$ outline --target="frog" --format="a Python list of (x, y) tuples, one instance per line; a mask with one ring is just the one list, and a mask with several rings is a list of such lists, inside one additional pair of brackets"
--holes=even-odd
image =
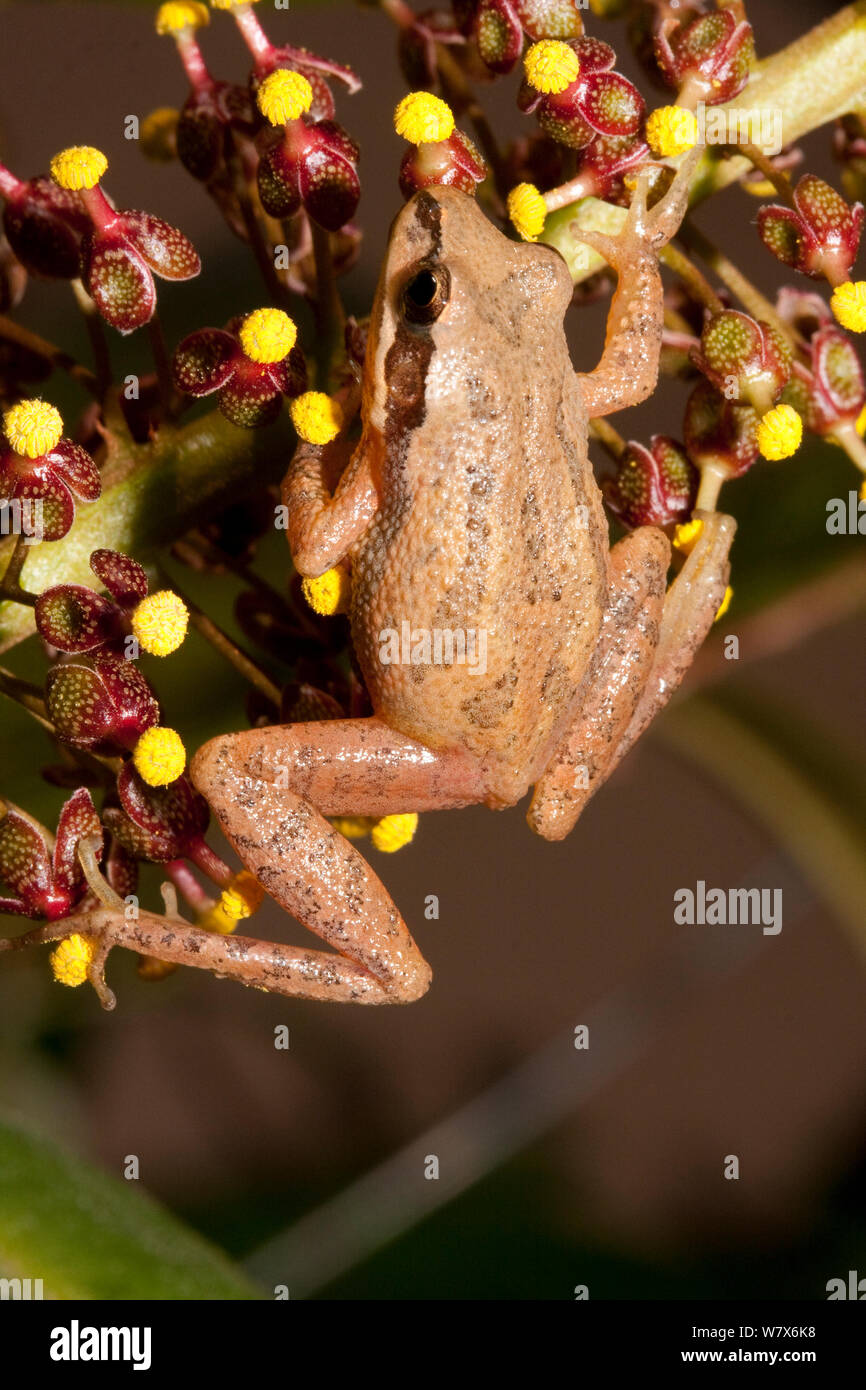
[(416, 191), (394, 220), (376, 291), (357, 396), (361, 431), (355, 443), (348, 428), (326, 445), (298, 442), (281, 489), (294, 570), (311, 578), (343, 566), (351, 579), (350, 632), (373, 712), (365, 716), (270, 725), (216, 736), (196, 751), (188, 773), (247, 870), (270, 897), (331, 949), (321, 950), (216, 933), (143, 914), (138, 922), (104, 927), (115, 943), (288, 997), (374, 1005), (416, 1002), (430, 986), (431, 970), (380, 877), (340, 827), (340, 820), (479, 806), (505, 810), (531, 793), (526, 817), (532, 832), (554, 843), (567, 837), (585, 807), (679, 685), (711, 627), (725, 593), (735, 522), (719, 512), (697, 511), (699, 537), (670, 586), (671, 546), (664, 529), (642, 525), (611, 545), (602, 497), (588, 454), (589, 422), (646, 400), (657, 384), (664, 300), (657, 253), (676, 231), (687, 203), (689, 170), (680, 169), (665, 195), (649, 206), (649, 177), (640, 174), (618, 236), (574, 227), (574, 235), (604, 256), (617, 275), (601, 359), (590, 373), (574, 371), (564, 329), (574, 285), (563, 257), (546, 244), (513, 240), (498, 229), (468, 193), (440, 185)]

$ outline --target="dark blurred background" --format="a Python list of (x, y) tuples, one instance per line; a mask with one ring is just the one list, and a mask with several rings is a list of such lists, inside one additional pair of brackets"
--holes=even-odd
[[(770, 730), (784, 725), (811, 768), (840, 770), (840, 802), (856, 807), (863, 775), (864, 620), (844, 598), (807, 631), (766, 605), (801, 581), (862, 557), (862, 539), (827, 541), (823, 500), (858, 484), (842, 452), (824, 445), (785, 465), (764, 464), (722, 495), (742, 523), (733, 559), (734, 606), (700, 665), (701, 704), (686, 697), (639, 746), (561, 846), (540, 842), (527, 831), (523, 808), (423, 816), (416, 843), (393, 858), (371, 855), (436, 972), (429, 996), (409, 1009), (365, 1010), (281, 1000), (185, 971), (156, 986), (137, 981), (131, 959), (115, 953), (108, 972), (120, 1004), (105, 1016), (91, 992), (54, 986), (42, 953), (3, 962), (0, 1016), (0, 1103), (115, 1173), (136, 1153), (143, 1186), (250, 1266), (266, 1285), (337, 1298), (569, 1298), (584, 1283), (592, 1298), (819, 1298), (830, 1278), (866, 1268), (866, 926), (833, 893), (833, 873), (795, 856), (737, 782), (759, 788), (767, 769), (738, 744), (734, 779), (713, 775), (714, 710), (735, 710), (741, 729), (760, 706)], [(182, 102), (186, 84), (170, 40), (156, 38), (149, 5), (30, 3), (0, 7), (0, 156), (22, 177), (44, 170), (55, 150), (73, 143), (96, 143), (110, 156), (106, 186), (120, 206), (145, 207), (174, 221), (195, 240), (205, 266), (199, 281), (158, 291), (168, 341), (264, 302), (253, 263), (181, 167), (150, 165), (123, 135), (123, 116)], [(273, 40), (297, 42), (355, 67), (367, 83), (355, 98), (338, 96), (338, 116), (362, 145), (364, 255), (343, 287), (350, 310), (367, 310), (388, 225), (400, 202), (391, 108), (404, 92), (391, 24), (377, 12), (334, 5), (273, 12), (264, 2), (257, 9)], [(168, 717), (192, 748), (215, 731), (244, 725), (243, 693), (235, 673), (192, 636), (183, 655), (152, 668)], [(750, 926), (680, 928), (673, 921), (673, 893), (703, 878), (709, 886), (784, 887), (785, 927), (773, 938)], [(37, 781), (50, 746), (15, 708), (1, 707), (3, 792), (52, 824), (63, 795)], [(757, 201), (734, 187), (702, 210), (699, 221), (769, 293), (782, 279), (753, 230)], [(18, 317), (84, 358), (87, 349), (66, 287), (32, 283)], [(750, 0), (759, 55), (778, 48), (837, 7)], [(678, 430), (684, 390), (666, 382), (650, 404), (615, 422), (629, 437)], [(241, 80), (249, 62), (231, 22), (217, 14), (200, 39), (215, 74)], [(590, 367), (603, 343), (605, 305), (572, 311), (577, 366)], [(511, 77), (484, 94), (501, 135), (521, 130)], [(615, 26), (587, 16), (588, 31), (615, 43), (622, 69), (652, 98)], [(257, 935), (304, 940), (303, 930), (266, 905), (254, 920)], [(828, 129), (803, 142), (808, 167), (835, 180)], [(236, 584), (214, 578), (198, 591), (229, 624)], [(145, 342), (111, 337), (116, 365), (146, 369)], [(261, 557), (274, 579), (289, 565), (278, 536)], [(721, 659), (723, 634), (741, 633), (741, 661)], [(590, 1050), (576, 1052), (570, 1039), (578, 1024), (590, 1024)], [(440, 919), (424, 921), (426, 895), (439, 895)], [(725, 1156), (739, 1156), (740, 1180), (724, 1180)], [(290, 1028), (290, 1051), (274, 1049), (276, 1025)], [(424, 1178), (426, 1155), (439, 1156), (439, 1183)], [(38, 653), (18, 653), (19, 669), (39, 669)]]

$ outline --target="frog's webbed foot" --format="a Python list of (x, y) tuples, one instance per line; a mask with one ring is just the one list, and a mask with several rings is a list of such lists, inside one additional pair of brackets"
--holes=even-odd
[(690, 179), (700, 152), (693, 149), (683, 161), (665, 195), (651, 208), (647, 209), (648, 172), (639, 173), (623, 229), (617, 238), (573, 224), (574, 235), (598, 251), (617, 271), (618, 283), (608, 316), (607, 336), (602, 358), (594, 371), (579, 377), (589, 418), (609, 414), (645, 400), (656, 387), (663, 322), (663, 291), (656, 252), (671, 239), (680, 224), (687, 205)]
[(612, 550), (611, 600), (598, 652), (583, 694), (579, 715), (536, 788), (528, 815), (529, 826), (547, 839), (562, 839), (572, 829), (588, 800), (610, 775), (640, 735), (678, 687), (712, 625), (723, 598), (729, 570), (728, 557), (737, 523), (723, 514), (697, 512), (704, 525), (695, 546), (667, 593), (663, 591), (670, 550), (665, 535), (654, 528), (643, 528), (622, 539)]

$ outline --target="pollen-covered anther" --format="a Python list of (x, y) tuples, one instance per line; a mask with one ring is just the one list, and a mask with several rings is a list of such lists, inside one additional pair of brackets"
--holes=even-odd
[(371, 842), (375, 848), (381, 852), (389, 853), (396, 852), (411, 842), (416, 832), (419, 818), (417, 813), (406, 813), (386, 816), (379, 820), (373, 827), (370, 833)]
[(283, 311), (275, 308), (266, 307), (254, 311), (246, 317), (240, 327), (238, 335), (243, 351), (251, 360), (260, 364), (269, 364), (281, 361), (290, 353), (297, 339), (297, 329), (292, 319)]
[(206, 5), (195, 0), (169, 0), (158, 8), (155, 24), (157, 35), (175, 35), (186, 29), (194, 30), (210, 23), (210, 16)]
[(698, 518), (675, 526), (672, 545), (682, 553), (688, 555), (694, 547), (703, 529), (703, 521)]
[(673, 105), (655, 109), (646, 120), (646, 139), (653, 153), (661, 157), (674, 157), (685, 153), (697, 143), (698, 133), (696, 117), (689, 109)]
[(530, 46), (524, 58), (524, 67), (527, 79), (536, 90), (544, 93), (558, 94), (566, 90), (578, 77), (580, 70), (578, 55), (569, 44), (555, 39), (544, 39)]
[(836, 287), (831, 298), (831, 307), (838, 322), (846, 329), (852, 332), (866, 332), (866, 281), (848, 281)]
[(302, 582), (302, 592), (310, 607), (321, 616), (331, 616), (348, 611), (351, 594), (351, 583), (348, 575), (342, 567), (334, 567), (320, 576), (304, 578)]
[(88, 969), (95, 955), (96, 943), (93, 939), (80, 934), (74, 933), (62, 940), (51, 954), (50, 963), (53, 976), (57, 982), (70, 987), (78, 987), (86, 982)]
[(260, 905), (264, 896), (264, 891), (254, 876), (247, 871), (240, 871), (223, 891), (217, 905), (217, 910), (234, 922), (250, 917)]
[(6, 411), (3, 417), (3, 429), (10, 446), (19, 455), (34, 459), (50, 453), (60, 441), (63, 431), (63, 422), (60, 413), (55, 407), (40, 399), (32, 399), (19, 402)]
[(511, 190), (507, 199), (507, 209), (509, 218), (521, 238), (526, 241), (535, 242), (542, 231), (547, 214), (547, 209), (544, 197), (534, 185), (529, 183), (521, 183)]
[(343, 423), (343, 412), (338, 402), (324, 393), (316, 391), (307, 391), (290, 402), (290, 413), (293, 424), (299, 436), (307, 442), (316, 445), (323, 445), (328, 443), (338, 435)]
[(760, 453), (766, 459), (775, 461), (787, 458), (795, 454), (802, 440), (803, 426), (801, 417), (793, 407), (787, 404), (780, 404), (764, 414), (757, 426), (757, 442)]
[(51, 176), (60, 187), (69, 191), (79, 191), (95, 187), (108, 169), (108, 160), (104, 153), (95, 147), (85, 146), (74, 146), (63, 150), (53, 157), (50, 164)]
[(264, 117), (275, 127), (297, 119), (304, 113), (310, 110), (313, 100), (313, 89), (308, 79), (298, 72), (286, 69), (279, 69), (269, 74), (262, 82), (256, 96), (258, 107)]
[(394, 122), (396, 133), (413, 144), (436, 143), (449, 138), (454, 129), (455, 124), (452, 110), (445, 101), (428, 92), (419, 91), (411, 93), (402, 99), (395, 109)]
[(167, 589), (148, 595), (136, 607), (131, 616), (132, 631), (144, 651), (153, 655), (166, 656), (177, 650), (182, 644), (187, 632), (189, 616), (186, 605), (178, 595)]
[(726, 588), (722, 601), (715, 615), (714, 622), (718, 622), (721, 618), (725, 616), (729, 609), (734, 595), (734, 590), (729, 584)]
[(154, 787), (168, 786), (180, 777), (186, 764), (186, 750), (180, 737), (174, 729), (163, 726), (155, 726), (145, 731), (138, 740), (133, 753), (133, 763), (143, 781)]
[(139, 136), (141, 150), (145, 157), (157, 162), (171, 162), (176, 156), (176, 135), (180, 117), (179, 110), (171, 107), (159, 107), (150, 112), (141, 122)]

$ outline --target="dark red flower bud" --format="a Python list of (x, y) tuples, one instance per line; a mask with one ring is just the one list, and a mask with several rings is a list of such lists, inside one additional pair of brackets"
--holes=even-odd
[(450, 137), (441, 141), (409, 146), (400, 165), (399, 186), (406, 200), (420, 189), (435, 185), (455, 187), (468, 194), (474, 195), (476, 187), (487, 176), (487, 166), (473, 142), (455, 127)]
[(712, 467), (725, 472), (731, 477), (742, 475), (752, 466), (759, 456), (757, 440), (757, 415), (753, 407), (729, 401), (708, 381), (700, 381), (687, 400), (684, 419), (684, 439), (689, 456), (699, 468)]
[[(866, 384), (858, 355), (849, 338), (837, 327), (829, 325), (817, 331), (811, 341), (811, 373), (801, 368), (797, 376), (805, 384), (808, 404), (805, 413), (805, 421), (809, 429), (820, 435), (832, 434), (841, 425), (855, 425), (866, 403)], [(791, 403), (798, 409), (801, 402), (792, 398)]]
[(578, 57), (579, 71), (575, 80), (559, 92), (540, 92), (524, 79), (518, 95), (518, 105), (525, 112), (534, 114), (543, 130), (553, 139), (572, 148), (582, 149), (597, 137), (634, 137), (639, 130), (646, 106), (636, 87), (621, 74), (611, 71), (616, 57), (613, 49), (604, 42), (584, 36), (574, 40), (569, 45)]
[(791, 373), (792, 355), (789, 344), (776, 329), (766, 322), (758, 321), (739, 311), (726, 310), (711, 316), (703, 327), (700, 348), (692, 353), (692, 360), (728, 400), (750, 404), (763, 412), (777, 400)]
[(160, 711), (158, 702), (149, 684), (133, 661), (125, 659), (119, 649), (101, 648), (93, 653), (58, 663), (48, 674), (45, 690), (47, 710), (59, 737), (70, 745), (112, 754), (133, 747), (144, 730), (159, 723)]
[(209, 812), (206, 800), (197, 792), (184, 774), (166, 787), (151, 787), (142, 780), (131, 762), (126, 762), (118, 775), (117, 786), (120, 807), (107, 807), (104, 813), (104, 824), (121, 845), (136, 858), (161, 863), (184, 857), (199, 849), (209, 822)]
[(89, 792), (80, 787), (65, 804), (60, 813), (53, 850), (48, 832), (36, 821), (25, 813), (9, 805), (0, 823), (0, 881), (14, 896), (0, 899), (0, 911), (53, 921), (67, 916), (88, 890), (76, 853), (80, 839), (99, 836), (101, 855), (102, 827)]
[(515, 8), (526, 35), (532, 41), (547, 39), (567, 40), (576, 39), (582, 35), (583, 29), (582, 5), (576, 0), (514, 0)]
[(746, 85), (755, 55), (752, 28), (745, 20), (739, 22), (730, 9), (722, 8), (681, 22), (664, 17), (655, 26), (654, 56), (664, 80), (679, 91), (680, 104), (691, 106), (702, 100), (707, 106), (731, 101)]
[(16, 179), (4, 166), (0, 165), (0, 195), (6, 200), (3, 216), (3, 224), (9, 243), (17, 258), (29, 273), (45, 277), (75, 279), (80, 273), (80, 248), (82, 237), (89, 228), (89, 222), (74, 194), (58, 187), (50, 178), (38, 177), (26, 182)]
[(331, 694), (311, 684), (303, 682), (292, 682), (283, 691), (280, 715), (281, 722), (289, 723), (347, 718), (347, 712), (343, 705)]
[(290, 325), (285, 341), (294, 344), (276, 360), (255, 360), (245, 352), (241, 339), (245, 325), (252, 316), (234, 318), (224, 330), (201, 329), (185, 338), (176, 350), (173, 361), (173, 376), (178, 389), (195, 398), (218, 392), (220, 411), (235, 424), (248, 428), (272, 422), (280, 411), (283, 397), (293, 397), (305, 392), (307, 383), (306, 366), (302, 352), (295, 342), (294, 326), (282, 311), (271, 309), (255, 313), (281, 317)]
[(155, 311), (156, 295), (152, 272), (165, 279), (184, 280), (197, 275), (201, 269), (198, 253), (186, 237), (174, 227), (151, 214), (135, 210), (119, 211), (112, 205), (98, 183), (107, 168), (107, 158), (96, 148), (81, 146), (63, 150), (51, 162), (52, 177), (61, 190), (75, 192), (82, 211), (91, 225), (81, 244), (81, 276), (101, 315), (122, 333), (128, 333), (148, 322)]
[(645, 525), (665, 526), (687, 520), (695, 506), (699, 480), (698, 471), (689, 459), (682, 445), (669, 436), (653, 435), (648, 448), (635, 441), (629, 442), (618, 463), (616, 475), (605, 483), (604, 494), (607, 504), (627, 528), (632, 529)]
[(185, 236), (169, 224), (147, 213), (133, 211), (117, 215), (113, 226), (88, 233), (82, 244), (82, 272), (85, 285), (103, 318), (122, 333), (127, 334), (149, 322), (156, 308), (156, 292), (152, 271), (164, 279), (185, 280), (199, 275), (201, 264), (197, 252)]
[(580, 153), (579, 172), (585, 192), (580, 196), (593, 196), (607, 200), (624, 198), (625, 193), (623, 178), (627, 172), (650, 158), (649, 147), (641, 137), (636, 135), (608, 136), (596, 135)]
[(303, 205), (313, 220), (328, 230), (336, 231), (354, 216), (360, 197), (360, 183), (357, 172), (358, 146), (339, 125), (329, 120), (314, 121), (305, 115), (275, 131), (267, 131), (261, 139), (261, 154), (257, 177), (259, 193), (263, 206), (270, 215), (280, 218), (290, 217)]
[(67, 653), (83, 653), (91, 651), (119, 638), (122, 630), (119, 610), (111, 600), (82, 585), (74, 584), (62, 584), (45, 590), (38, 598), (35, 609), (36, 626), (42, 639), (57, 650)]
[(67, 583), (48, 588), (40, 595), (35, 606), (36, 627), (44, 641), (58, 650), (68, 654), (91, 652), (102, 646), (119, 641), (129, 629), (128, 616), (148, 591), (147, 577), (141, 564), (123, 554), (106, 549), (97, 549), (90, 554), (90, 568), (112, 596), (106, 597), (83, 585)]
[(478, 0), (470, 7), (466, 32), (473, 38), (479, 56), (486, 68), (492, 73), (503, 74), (511, 71), (519, 58), (523, 45), (523, 30), (515, 6), (508, 0)]
[(192, 90), (180, 111), (176, 135), (178, 157), (192, 176), (202, 182), (207, 183), (226, 167), (226, 139), (232, 132), (251, 139), (260, 123), (254, 102), (248, 89), (232, 83), (215, 81), (211, 85)]
[(758, 230), (764, 244), (780, 262), (814, 278), (827, 278), (833, 286), (847, 281), (858, 252), (864, 214), (863, 204), (857, 203), (851, 206), (829, 185), (814, 175), (806, 174), (798, 182), (793, 192), (794, 208), (777, 205), (763, 206), (758, 213)]
[[(75, 500), (92, 501), (99, 497), (101, 490), (99, 473), (90, 455), (79, 445), (59, 434), (63, 426), (58, 413), (40, 401), (28, 401), (13, 407), (4, 417), (7, 434), (6, 448), (0, 447), (0, 496), (21, 502), (32, 501), (40, 504), (39, 520), (42, 539), (52, 541), (60, 539), (69, 531), (75, 516)], [(51, 416), (50, 428), (44, 439), (56, 438), (56, 442), (44, 452), (35, 452), (39, 445), (30, 443), (34, 437), (28, 420), (46, 412)]]

